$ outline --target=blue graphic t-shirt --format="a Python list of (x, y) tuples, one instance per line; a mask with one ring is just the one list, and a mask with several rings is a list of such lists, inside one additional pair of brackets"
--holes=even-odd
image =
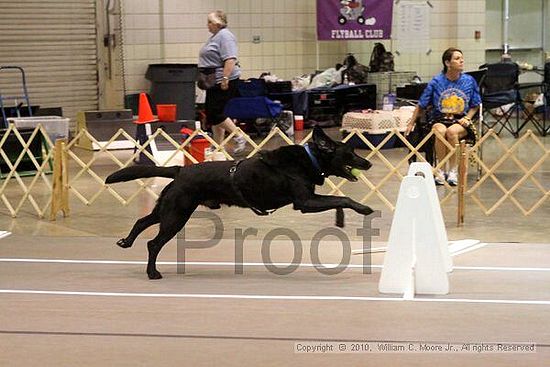
[(421, 96), (418, 104), (423, 110), (429, 106), (433, 106), (435, 119), (445, 114), (456, 115), (463, 115), (467, 113), (469, 109), (478, 106), (481, 102), (478, 85), (473, 77), (467, 74), (462, 73), (458, 79), (454, 81), (449, 80), (442, 72), (430, 81)]

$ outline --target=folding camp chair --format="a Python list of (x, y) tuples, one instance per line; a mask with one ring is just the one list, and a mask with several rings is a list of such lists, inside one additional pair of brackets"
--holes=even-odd
[[(504, 130), (509, 131), (514, 137), (518, 137), (521, 131), (527, 123), (534, 120), (534, 116), (525, 106), (526, 101), (522, 99), (521, 91), (538, 87), (542, 88), (542, 83), (518, 84), (519, 74), (519, 67), (516, 63), (510, 62), (500, 62), (486, 65), (487, 71), (480, 84), (484, 115), (482, 119), (482, 126), (490, 129), (500, 127), (497, 132), (498, 135)], [(491, 116), (492, 120), (487, 119), (486, 116)], [(519, 120), (524, 115), (523, 121)], [(511, 121), (515, 120), (515, 124)]]
[(550, 125), (547, 126), (547, 118), (549, 118), (550, 109), (548, 105), (550, 94), (550, 61), (545, 63), (544, 70), (544, 78), (542, 82), (531, 86), (538, 88), (537, 94), (538, 94), (537, 100), (524, 101), (530, 108), (526, 109), (526, 115), (525, 119), (526, 123), (531, 121), (537, 130), (542, 136), (546, 136), (550, 131)]

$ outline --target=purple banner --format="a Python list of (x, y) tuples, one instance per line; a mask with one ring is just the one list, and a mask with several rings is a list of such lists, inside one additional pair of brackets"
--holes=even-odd
[(393, 0), (317, 0), (317, 35), (318, 40), (370, 40), (387, 39), (391, 38), (393, 4)]

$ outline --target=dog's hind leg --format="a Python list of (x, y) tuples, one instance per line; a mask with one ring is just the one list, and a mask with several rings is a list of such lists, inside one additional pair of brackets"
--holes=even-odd
[(159, 223), (160, 219), (158, 212), (158, 207), (156, 206), (150, 214), (144, 217), (137, 220), (127, 237), (119, 240), (116, 244), (123, 248), (128, 248), (132, 246), (135, 240), (139, 235), (139, 234), (152, 225)]
[(173, 181), (164, 187), (161, 193), (158, 201), (150, 214), (136, 221), (128, 236), (124, 238), (117, 241), (117, 245), (123, 248), (128, 248), (132, 246), (134, 241), (139, 235), (139, 234), (152, 225), (159, 223), (160, 221), (159, 211), (164, 197), (173, 185)]
[(159, 253), (163, 246), (175, 236), (184, 226), (197, 206), (196, 204), (194, 207), (186, 209), (184, 213), (181, 213), (176, 210), (162, 213), (160, 224), (159, 232), (156, 237), (148, 242), (148, 253), (149, 251), (148, 259), (147, 272), (149, 279), (161, 279), (162, 277), (161, 273), (156, 268), (156, 261)]

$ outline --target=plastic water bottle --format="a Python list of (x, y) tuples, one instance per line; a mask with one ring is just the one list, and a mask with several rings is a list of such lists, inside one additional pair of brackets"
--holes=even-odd
[(392, 93), (388, 93), (383, 96), (383, 110), (386, 111), (392, 111), (396, 100), (396, 95)]

